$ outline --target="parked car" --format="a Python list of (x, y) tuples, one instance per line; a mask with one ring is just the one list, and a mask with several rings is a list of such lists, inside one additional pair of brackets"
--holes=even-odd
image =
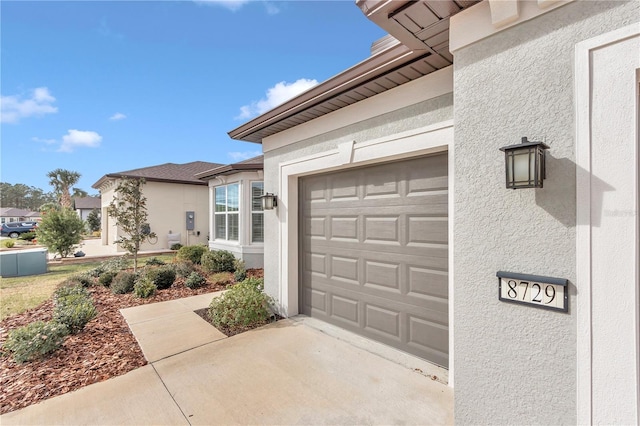
[(18, 238), (21, 234), (29, 232), (35, 231), (38, 222), (32, 221), (27, 222), (15, 222), (5, 223), (1, 225), (0, 232), (0, 236), (7, 236), (11, 238)]

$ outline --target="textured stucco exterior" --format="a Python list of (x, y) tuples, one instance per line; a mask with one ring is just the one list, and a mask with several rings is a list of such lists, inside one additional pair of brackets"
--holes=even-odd
[[(297, 140), (292, 140), (285, 146), (267, 151), (270, 142), (265, 139), (264, 171), (265, 192), (277, 192), (280, 186), (279, 165), (288, 161), (328, 151), (337, 147), (341, 144), (353, 141), (367, 141), (436, 123), (440, 123), (451, 119), (453, 115), (453, 95), (449, 93), (427, 100), (343, 127), (330, 130), (325, 133), (305, 139)], [(281, 208), (265, 213), (265, 246), (264, 255), (265, 291), (277, 299), (280, 295), (281, 269), (279, 264), (283, 261), (277, 248), (282, 237), (280, 233)], [(349, 108), (345, 108), (346, 111), (339, 111), (338, 114), (349, 114)], [(376, 102), (376, 97), (367, 100), (371, 102)], [(296, 210), (298, 206), (287, 206)], [(290, 228), (289, 232), (298, 232)], [(332, 119), (330, 114), (327, 119)], [(386, 96), (393, 94), (388, 92)]]
[[(143, 193), (147, 200), (148, 221), (152, 231), (159, 237), (156, 244), (145, 243), (141, 246), (141, 250), (158, 250), (170, 248), (168, 236), (170, 232), (181, 236), (180, 243), (186, 245), (207, 244), (208, 238), (208, 211), (209, 207), (208, 194), (208, 187), (204, 185), (196, 185), (147, 181), (143, 188)], [(114, 195), (114, 191), (117, 184), (114, 180), (109, 188), (102, 191), (102, 239), (104, 245), (112, 245), (118, 237), (114, 219), (108, 216), (106, 210)], [(186, 230), (186, 211), (195, 211), (195, 228), (192, 232)], [(119, 246), (117, 251), (124, 251)]]
[[(458, 424), (576, 424), (576, 296), (576, 193), (574, 83), (575, 45), (581, 41), (636, 22), (640, 13), (639, 2), (574, 2), (456, 51), (454, 55), (455, 183), (454, 206), (454, 277), (455, 417)], [(497, 295), (497, 270), (567, 278), (570, 283), (569, 313), (554, 312), (499, 302)], [(522, 136), (543, 141), (551, 147), (547, 155), (547, 177), (543, 189), (510, 191), (504, 188), (504, 158), (498, 148), (520, 142)]]

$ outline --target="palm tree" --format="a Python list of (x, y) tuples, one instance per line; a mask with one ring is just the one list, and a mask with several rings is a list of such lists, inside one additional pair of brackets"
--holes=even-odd
[(58, 168), (48, 173), (47, 175), (50, 179), (49, 184), (53, 187), (60, 204), (64, 208), (72, 208), (72, 201), (70, 193), (70, 190), (73, 185), (77, 183), (81, 176), (78, 172), (66, 170)]
[(79, 188), (75, 188), (74, 186), (72, 196), (74, 198), (84, 198), (88, 197), (88, 192), (83, 190)]

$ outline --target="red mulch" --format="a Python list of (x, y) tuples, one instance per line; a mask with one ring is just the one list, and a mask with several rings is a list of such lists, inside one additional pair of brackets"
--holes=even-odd
[[(0, 357), (0, 414), (4, 414), (71, 391), (124, 374), (147, 364), (142, 352), (119, 311), (123, 308), (176, 299), (216, 291), (223, 290), (233, 279), (230, 273), (228, 283), (209, 283), (204, 287), (194, 290), (184, 287), (184, 280), (177, 280), (171, 288), (158, 291), (153, 297), (146, 299), (139, 299), (130, 294), (122, 295), (113, 295), (108, 288), (97, 285), (89, 288), (99, 314), (78, 334), (67, 337), (62, 347), (47, 358), (18, 365), (8, 354), (2, 353)], [(23, 313), (7, 318), (0, 323), (0, 345), (4, 343), (10, 330), (38, 320), (47, 321), (52, 318), (53, 301), (49, 300), (37, 307)], [(262, 270), (250, 270), (249, 275), (262, 277)]]

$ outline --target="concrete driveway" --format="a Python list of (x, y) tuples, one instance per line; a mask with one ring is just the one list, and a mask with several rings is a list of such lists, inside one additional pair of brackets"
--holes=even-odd
[(191, 311), (211, 301), (211, 294), (185, 299), (131, 308), (122, 311), (150, 363), (125, 375), (66, 394), (0, 417), (0, 424), (128, 424), (132, 425), (290, 424), (453, 424), (453, 390), (425, 374), (428, 364), (416, 358), (382, 348), (374, 349), (374, 344), (345, 332), (334, 333), (329, 329), (319, 329), (312, 319), (301, 317), (286, 320), (229, 338), (220, 333)]

